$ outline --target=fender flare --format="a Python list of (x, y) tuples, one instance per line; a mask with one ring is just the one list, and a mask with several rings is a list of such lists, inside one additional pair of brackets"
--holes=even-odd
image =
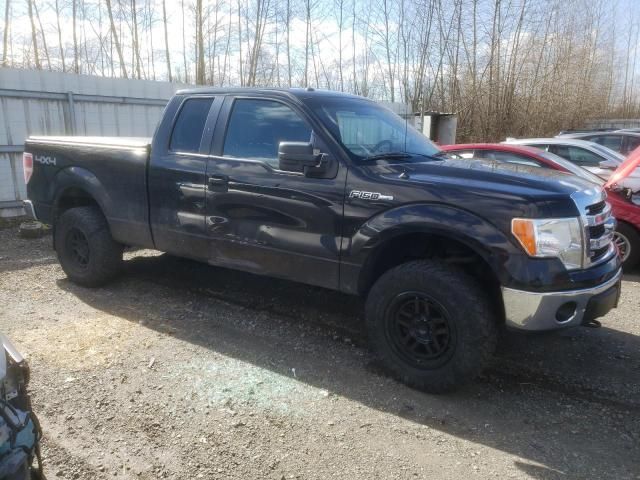
[(384, 211), (368, 220), (351, 236), (349, 247), (343, 258), (349, 263), (361, 266), (358, 273), (357, 288), (360, 292), (365, 291), (379, 254), (391, 240), (405, 235), (421, 233), (452, 239), (468, 247), (488, 264), (496, 278), (502, 283), (506, 283), (510, 277), (507, 264), (521, 259), (523, 253), (507, 235), (496, 226), (473, 213), (465, 210), (441, 204), (410, 204)]
[(90, 171), (84, 168), (72, 166), (57, 172), (55, 180), (49, 183), (56, 189), (51, 195), (53, 201), (54, 211), (57, 212), (61, 199), (69, 189), (75, 188), (83, 191), (97, 203), (108, 222), (113, 203), (110, 196), (98, 178)]

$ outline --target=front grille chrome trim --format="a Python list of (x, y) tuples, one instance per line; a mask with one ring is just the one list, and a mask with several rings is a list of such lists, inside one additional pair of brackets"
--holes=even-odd
[[(594, 187), (589, 189), (577, 192), (571, 196), (579, 212), (582, 229), (584, 247), (583, 268), (588, 268), (608, 261), (612, 256), (616, 254), (616, 249), (613, 242), (613, 233), (616, 227), (616, 221), (612, 214), (611, 204), (605, 203), (603, 210), (596, 214), (590, 214), (594, 206), (606, 201), (607, 196), (605, 191), (600, 187)], [(593, 227), (599, 227), (604, 225), (604, 229), (597, 229), (598, 237), (591, 238)], [(602, 249), (606, 249), (603, 254)]]
[(607, 219), (611, 217), (612, 211), (610, 204), (607, 203), (604, 210), (601, 213), (593, 215), (585, 215), (584, 220), (586, 225), (590, 227), (604, 224), (607, 220)]

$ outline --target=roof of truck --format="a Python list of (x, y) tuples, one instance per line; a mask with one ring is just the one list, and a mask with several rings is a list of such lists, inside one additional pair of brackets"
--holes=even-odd
[(311, 88), (312, 87), (302, 88), (271, 88), (249, 87), (227, 87), (223, 88), (209, 87), (199, 87), (197, 88), (183, 89), (176, 92), (176, 95), (209, 94), (277, 94), (289, 96), (294, 96), (299, 98), (320, 97), (334, 97), (339, 96), (349, 98), (365, 99), (365, 97), (337, 91)]

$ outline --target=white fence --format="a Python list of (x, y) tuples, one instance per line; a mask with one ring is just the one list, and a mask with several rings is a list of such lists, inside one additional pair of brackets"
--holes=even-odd
[(94, 135), (151, 136), (162, 114), (164, 106), (175, 91), (185, 85), (162, 82), (106, 78), (53, 72), (1, 68), (0, 76), (0, 216), (18, 215), (22, 213), (21, 201), (27, 197), (22, 168), (22, 154), (25, 138), (31, 135)]

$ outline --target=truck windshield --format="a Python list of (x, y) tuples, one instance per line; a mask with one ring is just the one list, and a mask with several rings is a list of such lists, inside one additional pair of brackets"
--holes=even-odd
[(425, 161), (425, 157), (433, 157), (442, 153), (436, 145), (416, 130), (406, 121), (396, 114), (372, 101), (363, 99), (344, 97), (315, 97), (305, 99), (305, 103), (309, 106), (353, 158), (363, 161), (386, 158), (420, 162)]

